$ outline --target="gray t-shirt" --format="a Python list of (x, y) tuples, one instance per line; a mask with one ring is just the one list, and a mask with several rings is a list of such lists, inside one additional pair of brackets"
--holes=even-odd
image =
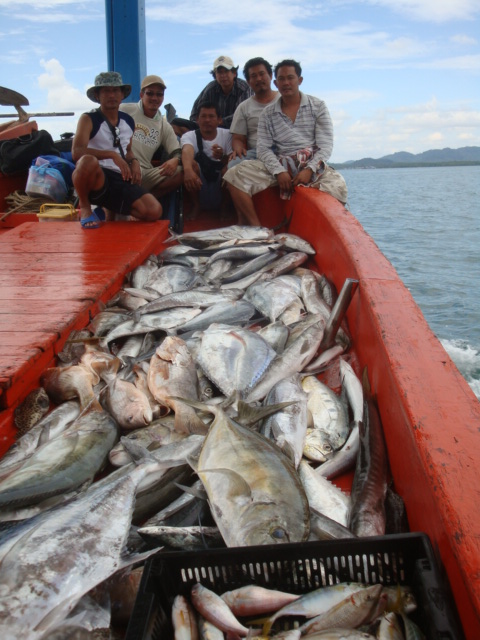
[(256, 149), (257, 143), (257, 131), (259, 118), (264, 108), (278, 99), (279, 94), (277, 92), (272, 101), (268, 103), (260, 103), (254, 97), (250, 97), (239, 105), (235, 111), (230, 129), (231, 134), (237, 134), (246, 136), (247, 140), (247, 149)]

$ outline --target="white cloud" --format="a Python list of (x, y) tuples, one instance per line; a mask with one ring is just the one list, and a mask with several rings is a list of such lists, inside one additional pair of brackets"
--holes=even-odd
[(38, 77), (38, 84), (41, 89), (45, 91), (47, 95), (46, 102), (47, 108), (52, 111), (64, 111), (87, 110), (91, 108), (92, 104), (86, 95), (73, 86), (65, 77), (65, 70), (58, 60), (53, 58), (48, 60), (40, 60), (40, 64), (46, 71)]
[(466, 21), (471, 20), (480, 13), (480, 6), (477, 0), (365, 0), (370, 4), (381, 6), (390, 9), (394, 12), (402, 14), (412, 19), (428, 22), (439, 23), (444, 23), (452, 21)]
[(470, 36), (463, 34), (456, 34), (451, 36), (450, 35), (449, 41), (455, 44), (457, 44), (463, 46), (468, 46), (475, 45), (479, 42), (474, 38)]

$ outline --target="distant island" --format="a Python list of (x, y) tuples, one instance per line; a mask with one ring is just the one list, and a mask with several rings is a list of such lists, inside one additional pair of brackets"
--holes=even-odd
[(456, 149), (446, 148), (442, 149), (430, 150), (417, 154), (405, 152), (399, 152), (376, 159), (372, 158), (363, 158), (359, 160), (349, 161), (342, 163), (332, 163), (332, 167), (336, 169), (356, 169), (379, 168), (396, 168), (415, 167), (438, 166), (480, 165), (480, 147), (476, 146), (469, 146)]

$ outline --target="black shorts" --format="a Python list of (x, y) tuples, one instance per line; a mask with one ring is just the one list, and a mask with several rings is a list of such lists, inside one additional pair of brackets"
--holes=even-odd
[(121, 173), (108, 169), (102, 168), (105, 178), (105, 182), (102, 188), (96, 191), (91, 191), (88, 196), (91, 204), (103, 206), (114, 213), (126, 215), (130, 214), (133, 203), (148, 192), (140, 186), (123, 180)]

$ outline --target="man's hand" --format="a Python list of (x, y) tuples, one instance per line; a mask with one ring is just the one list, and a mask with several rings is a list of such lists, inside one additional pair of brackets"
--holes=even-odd
[(131, 176), (131, 183), (134, 184), (138, 184), (140, 185), (142, 180), (142, 176), (140, 164), (136, 158), (129, 166), (130, 166), (132, 178)]
[(187, 168), (184, 167), (184, 185), (188, 191), (198, 191), (202, 188), (202, 183), (201, 178), (197, 175), (193, 169)]
[(229, 157), (229, 161), (237, 158), (241, 158), (245, 157), (247, 153), (247, 149), (244, 147), (241, 148), (233, 150)]
[(160, 175), (165, 176), (173, 176), (175, 173), (179, 164), (178, 158), (171, 158), (164, 163), (159, 167), (159, 171)]
[(212, 147), (212, 151), (213, 159), (217, 160), (221, 160), (223, 157), (223, 149), (220, 145), (214, 144)]
[(277, 173), (276, 177), (279, 187), (282, 192), (286, 192), (290, 193), (293, 188), (293, 184), (291, 176), (288, 172), (282, 172), (278, 174)]
[(132, 172), (129, 165), (119, 154), (114, 152), (112, 155), (112, 159), (115, 164), (119, 167), (122, 178), (125, 181), (131, 181), (132, 177)]
[(296, 177), (294, 178), (292, 186), (294, 187), (298, 185), (299, 184), (308, 184), (311, 180), (313, 176), (313, 172), (312, 169), (307, 167), (298, 173)]

